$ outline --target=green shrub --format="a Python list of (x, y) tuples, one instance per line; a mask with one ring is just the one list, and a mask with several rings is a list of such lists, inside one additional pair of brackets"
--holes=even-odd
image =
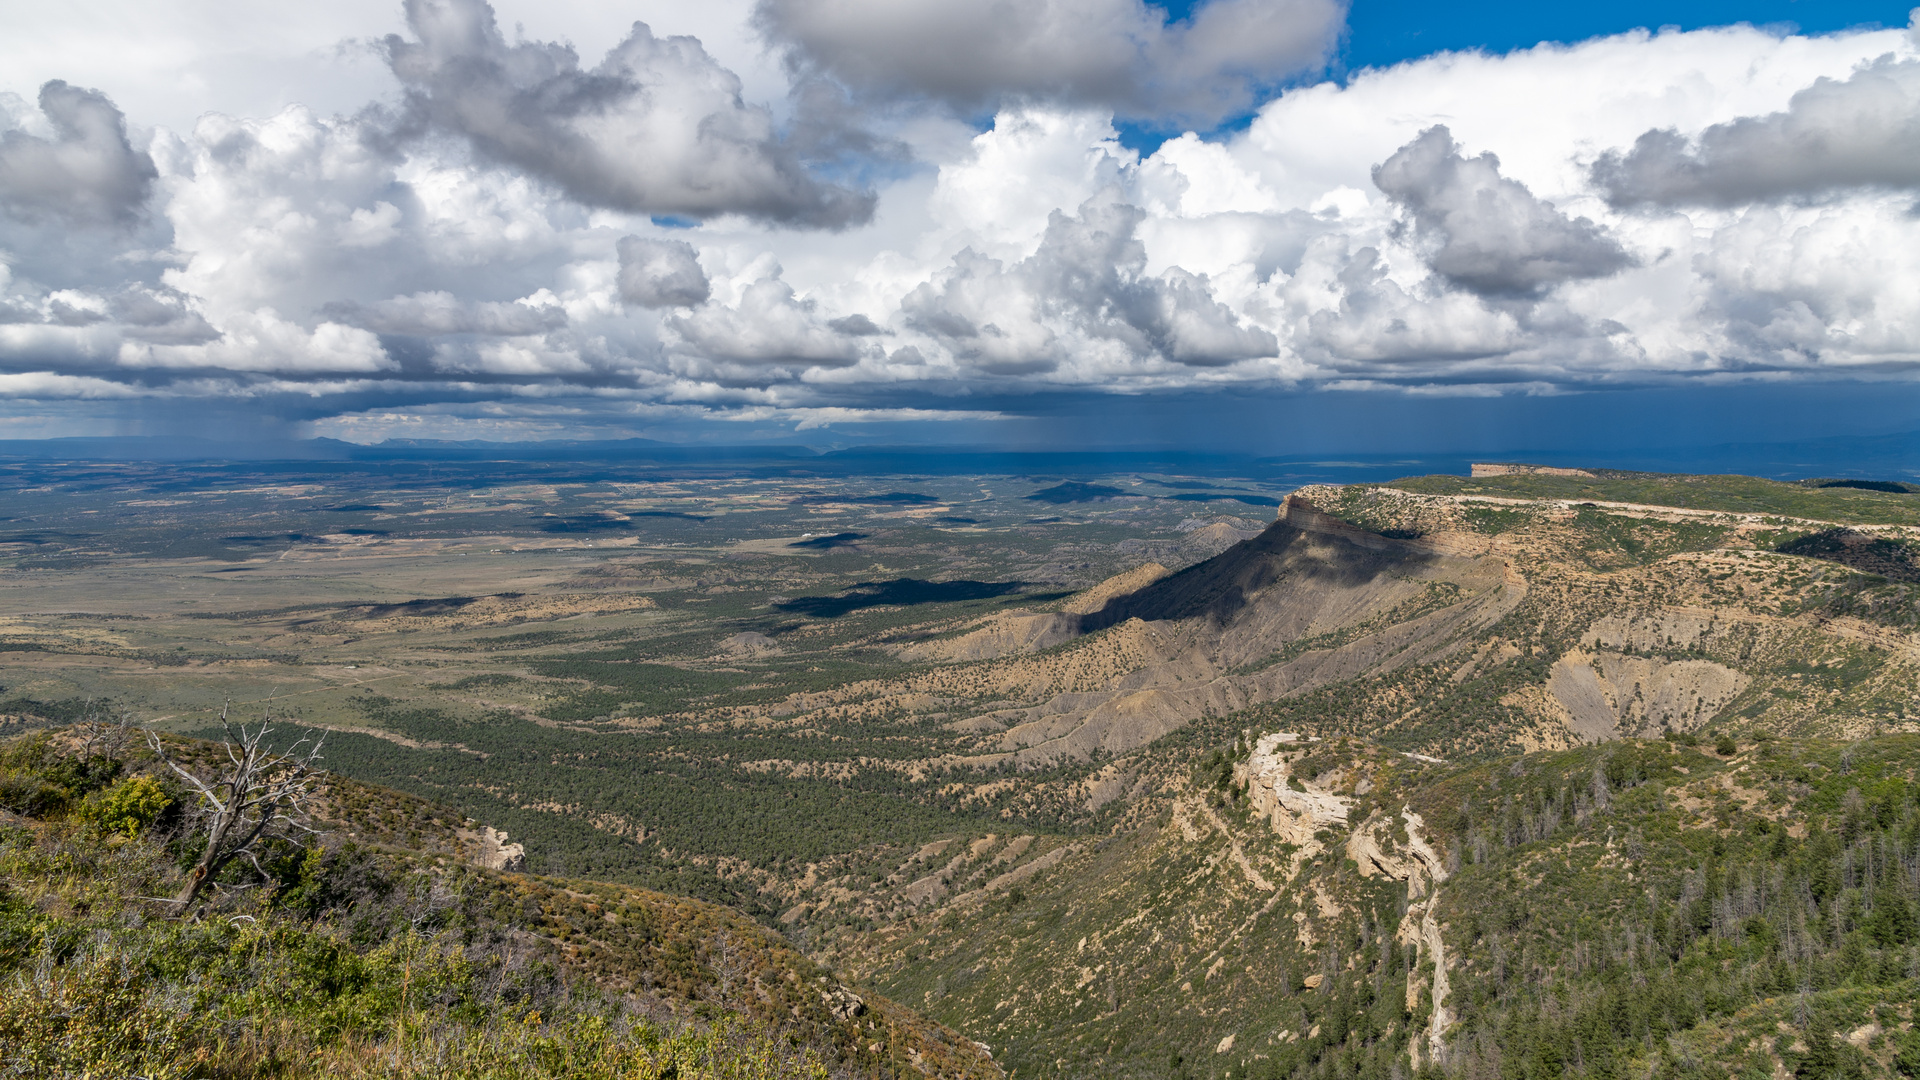
[(119, 763), (104, 758), (80, 759), (62, 754), (53, 747), (49, 734), (40, 733), (15, 739), (0, 748), (0, 807), (28, 817), (58, 817), (68, 812), (76, 801), (112, 779), (119, 771)]
[(103, 833), (113, 833), (131, 838), (151, 824), (174, 802), (159, 782), (149, 776), (135, 776), (122, 779), (109, 788), (97, 791), (83, 800), (76, 809), (76, 815)]

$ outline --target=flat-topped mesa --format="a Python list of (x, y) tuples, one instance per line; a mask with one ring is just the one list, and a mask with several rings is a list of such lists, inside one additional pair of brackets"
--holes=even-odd
[(1585, 469), (1544, 466), (1515, 463), (1471, 463), (1469, 475), (1473, 478), (1488, 478), (1512, 475), (1535, 475), (1592, 478), (1596, 475)]
[(1309, 500), (1297, 493), (1286, 496), (1280, 508), (1277, 523), (1300, 531), (1335, 537), (1369, 551), (1444, 555), (1465, 558), (1473, 558), (1486, 554), (1489, 549), (1488, 538), (1471, 533), (1441, 532), (1419, 537), (1391, 538), (1365, 529), (1322, 511)]
[(1297, 494), (1286, 496), (1280, 508), (1277, 521), (1296, 530), (1338, 537), (1368, 550), (1385, 551), (1403, 548), (1404, 544), (1344, 521), (1321, 510), (1307, 499)]

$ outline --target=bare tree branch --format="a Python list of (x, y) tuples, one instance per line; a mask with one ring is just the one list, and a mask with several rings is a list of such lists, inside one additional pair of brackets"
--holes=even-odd
[(300, 833), (313, 834), (309, 804), (320, 771), (316, 768), (323, 742), (300, 738), (283, 753), (275, 755), (266, 739), (274, 732), (269, 715), (253, 730), (232, 723), (224, 706), (220, 718), (228, 737), (224, 745), (229, 764), (207, 778), (176, 762), (156, 733), (147, 731), (147, 741), (157, 756), (199, 796), (207, 845), (179, 893), (169, 903), (172, 915), (184, 914), (229, 863), (242, 858), (265, 877), (257, 857), (268, 842)]
[(93, 700), (88, 698), (81, 721), (74, 727), (81, 740), (82, 758), (101, 757), (116, 761), (120, 759), (134, 733), (133, 714), (125, 710), (116, 718), (95, 710)]

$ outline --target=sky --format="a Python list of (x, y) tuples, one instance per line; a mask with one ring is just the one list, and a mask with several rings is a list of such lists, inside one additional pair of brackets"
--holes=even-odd
[(568, 439), (1194, 448), (1280, 453), (1709, 445), (1913, 431), (1920, 423), (1920, 26), (1901, 5), (1773, 0), (1558, 5), (1344, 0), (1032, 0), (1016, 5), (924, 0), (540, 0), (339, 0), (331, 4), (0, 0), (0, 355), (0, 439), (121, 434), (257, 439)]

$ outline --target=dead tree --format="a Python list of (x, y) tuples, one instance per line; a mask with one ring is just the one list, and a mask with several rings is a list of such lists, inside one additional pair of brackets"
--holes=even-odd
[(314, 834), (308, 805), (320, 775), (314, 764), (320, 759), (321, 741), (298, 740), (283, 754), (276, 755), (265, 740), (274, 731), (267, 716), (255, 731), (229, 722), (225, 707), (220, 716), (228, 737), (224, 745), (228, 762), (216, 765), (212, 778), (204, 779), (175, 761), (155, 732), (147, 731), (148, 742), (158, 757), (199, 795), (206, 846), (178, 894), (169, 903), (169, 914), (184, 914), (209, 884), (235, 859), (245, 859), (264, 877), (258, 858), (262, 849), (273, 840)]
[(89, 698), (81, 721), (75, 725), (75, 733), (81, 744), (81, 755), (84, 761), (99, 757), (112, 761), (120, 761), (135, 732), (132, 711), (123, 711), (116, 717), (96, 709)]

